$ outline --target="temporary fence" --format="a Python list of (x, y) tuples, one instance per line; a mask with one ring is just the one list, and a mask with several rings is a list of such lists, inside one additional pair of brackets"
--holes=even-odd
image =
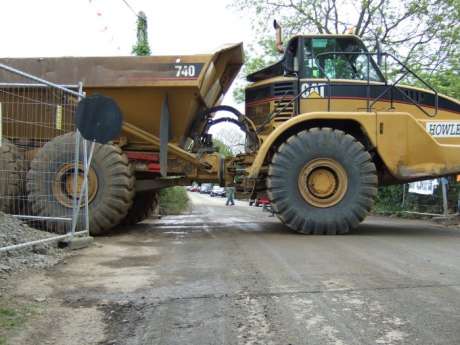
[(0, 211), (10, 214), (25, 221), (34, 226), (44, 228), (49, 231), (68, 236), (89, 231), (87, 180), (89, 168), (89, 155), (88, 143), (82, 139), (75, 127), (75, 113), (78, 102), (84, 96), (81, 83), (77, 85), (58, 85), (2, 64), (0, 65)]

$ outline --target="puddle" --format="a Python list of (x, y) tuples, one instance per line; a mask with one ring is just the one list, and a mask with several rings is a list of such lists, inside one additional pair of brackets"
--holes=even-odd
[(159, 255), (149, 255), (145, 256), (130, 256), (124, 257), (114, 260), (104, 262), (100, 263), (101, 265), (113, 268), (128, 267), (133, 267), (152, 266), (156, 264), (160, 259)]

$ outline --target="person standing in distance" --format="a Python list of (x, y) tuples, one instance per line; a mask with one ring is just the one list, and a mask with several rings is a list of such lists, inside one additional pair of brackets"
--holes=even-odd
[(235, 188), (233, 183), (231, 183), (227, 186), (226, 193), (227, 198), (226, 202), (226, 206), (230, 206), (229, 205), (233, 206), (235, 205), (234, 200), (235, 192)]

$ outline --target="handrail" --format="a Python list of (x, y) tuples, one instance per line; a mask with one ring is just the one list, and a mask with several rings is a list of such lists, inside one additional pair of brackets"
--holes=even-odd
[[(437, 90), (422, 78), (418, 75), (392, 54), (388, 53), (381, 53), (386, 59), (389, 57), (391, 58), (400, 66), (406, 71), (403, 76), (399, 78), (385, 89), (379, 96), (370, 103), (370, 66), (371, 56), (379, 54), (378, 53), (362, 52), (326, 52), (315, 55), (315, 57), (329, 55), (365, 55), (367, 58), (367, 76), (368, 96), (367, 94), (368, 104), (367, 111), (371, 111), (373, 105), (387, 93), (391, 89), (396, 88), (400, 93), (429, 117), (433, 117), (437, 115), (438, 111), (438, 106), (439, 98)], [(397, 86), (402, 79), (409, 74), (410, 74), (420, 81), (423, 84), (434, 93), (435, 98), (435, 102), (434, 107), (435, 109), (433, 114), (431, 114), (421, 107), (419, 103), (401, 91)], [(384, 75), (385, 83), (387, 83), (387, 76)], [(318, 63), (315, 58), (315, 64), (319, 67)], [(322, 68), (321, 72), (327, 77)], [(330, 80), (328, 77), (328, 82)], [(329, 97), (331, 96), (329, 92)]]
[[(379, 69), (378, 71), (384, 79), (385, 85), (386, 87), (384, 91), (371, 101), (370, 86), (370, 74), (371, 56), (379, 54), (378, 53), (362, 52), (326, 52), (315, 55), (315, 57), (327, 55), (365, 55), (367, 58), (367, 111), (371, 112), (374, 105), (389, 91), (395, 89), (399, 92), (420, 110), (428, 116), (433, 117), (437, 115), (438, 111), (439, 96), (437, 90), (424, 80), (392, 54), (388, 53), (381, 53), (381, 55), (385, 56), (385, 64), (387, 64), (387, 58), (390, 57), (405, 70), (405, 73), (389, 86), (388, 83), (388, 78)], [(424, 109), (418, 102), (400, 90), (397, 86), (401, 80), (409, 74), (411, 74), (433, 92), (435, 97), (434, 114), (431, 114)], [(265, 121), (256, 129), (256, 133), (258, 133), (274, 118), (300, 98), (305, 93), (311, 89), (324, 86), (328, 86), (328, 111), (330, 111), (332, 90), (333, 85), (330, 78), (326, 74), (324, 69), (319, 63), (317, 59), (314, 60), (316, 66), (320, 70), (327, 82), (322, 84), (318, 84), (312, 85), (302, 90), (280, 109), (276, 109), (268, 115)], [(278, 102), (278, 104), (282, 102), (287, 94), (286, 92)], [(393, 102), (393, 96), (391, 96), (391, 102)]]
[[(406, 73), (386, 89), (385, 92), (391, 89), (396, 88), (397, 91), (401, 93), (404, 97), (408, 99), (429, 117), (433, 117), (437, 115), (438, 111), (439, 96), (437, 90), (424, 80), (420, 77), (397, 58), (391, 54), (385, 53), (385, 55), (392, 58), (401, 66), (406, 70)], [(431, 114), (421, 107), (419, 103), (414, 100), (409, 96), (403, 92), (398, 88), (396, 86), (407, 74), (411, 74), (421, 82), (429, 89), (434, 92), (435, 98), (435, 102), (434, 107), (435, 109), (433, 114)], [(372, 102), (371, 107), (382, 97), (383, 97), (384, 93), (377, 98)]]

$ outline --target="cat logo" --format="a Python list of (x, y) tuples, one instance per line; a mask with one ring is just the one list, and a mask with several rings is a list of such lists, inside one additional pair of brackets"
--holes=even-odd
[(302, 83), (301, 86), (302, 95), (300, 96), (303, 98), (324, 98), (324, 93), (325, 95), (324, 88), (324, 84), (312, 83)]

